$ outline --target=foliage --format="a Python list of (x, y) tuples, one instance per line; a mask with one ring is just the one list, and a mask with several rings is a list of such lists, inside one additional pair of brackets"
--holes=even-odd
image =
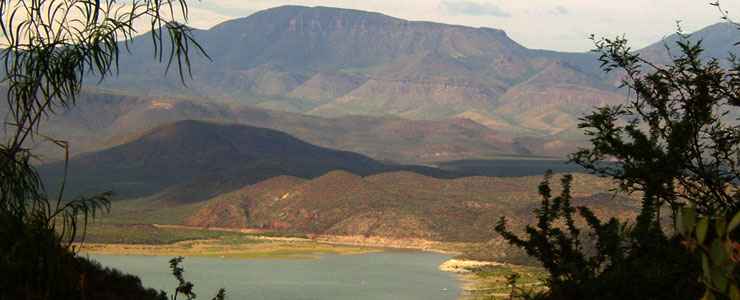
[[(733, 68), (723, 69), (717, 59), (702, 60), (702, 42), (692, 43), (687, 37), (677, 43), (682, 55), (673, 58), (673, 64), (666, 66), (653, 65), (632, 52), (623, 38), (596, 41), (605, 71), (621, 70), (627, 77), (623, 84), (634, 94), (627, 105), (606, 106), (585, 117), (580, 125), (591, 138), (592, 148), (580, 150), (572, 156), (573, 161), (598, 174), (608, 176), (619, 181), (624, 191), (640, 191), (645, 193), (645, 222), (656, 221), (657, 208), (666, 203), (675, 208), (692, 202), (701, 213), (738, 210), (740, 204), (736, 201), (734, 184), (740, 177), (737, 146), (740, 141), (740, 127), (727, 120), (740, 104), (740, 66), (734, 56), (729, 60)], [(597, 163), (605, 160), (615, 161), (608, 165)], [(649, 73), (643, 74), (646, 67), (653, 69)]]
[(506, 282), (508, 287), (510, 287), (509, 296), (508, 300), (521, 299), (535, 300), (538, 299), (543, 298), (543, 294), (537, 292), (532, 289), (522, 287), (519, 283), (521, 276), (519, 273), (512, 273), (506, 277)]
[(9, 238), (8, 232), (12, 232), (13, 242), (4, 241), (0, 250), (0, 265), (2, 269), (0, 276), (0, 299), (98, 299), (121, 300), (131, 299), (154, 300), (163, 300), (158, 292), (143, 287), (140, 280), (134, 276), (122, 274), (118, 271), (101, 267), (99, 264), (77, 256), (63, 245), (59, 244), (56, 233), (42, 224), (32, 225), (12, 223), (13, 219), (2, 219), (0, 225), (0, 236)]
[[(538, 221), (534, 226), (527, 226), (525, 230), (526, 239), (518, 236), (507, 228), (506, 219), (502, 217), (496, 227), (496, 231), (512, 244), (521, 248), (540, 262), (550, 275), (547, 281), (548, 291), (540, 294), (532, 294), (527, 297), (550, 299), (619, 299), (630, 297), (642, 299), (681, 299), (698, 294), (696, 285), (682, 276), (686, 274), (673, 270), (696, 269), (690, 257), (678, 245), (677, 241), (669, 240), (657, 235), (650, 235), (648, 241), (636, 228), (613, 218), (606, 222), (602, 222), (586, 207), (572, 207), (571, 202), (571, 175), (564, 175), (561, 181), (562, 191), (558, 197), (552, 197), (548, 174), (539, 189), (542, 200), (540, 207), (534, 211)], [(578, 228), (575, 221), (577, 217), (583, 218), (588, 226), (586, 229)]]
[(80, 298), (87, 293), (83, 274), (74, 269), (79, 263), (71, 246), (77, 237), (83, 236), (88, 221), (101, 211), (108, 210), (110, 193), (72, 199), (64, 198), (64, 182), (54, 198), (49, 196), (33, 164), (34, 153), (26, 145), (34, 138), (48, 139), (68, 152), (67, 142), (52, 139), (38, 134), (42, 121), (57, 109), (74, 105), (86, 76), (96, 76), (101, 80), (117, 71), (119, 54), (122, 49), (128, 49), (128, 42), (136, 33), (134, 26), (137, 21), (149, 22), (155, 49), (155, 56), (160, 60), (168, 57), (168, 66), (176, 62), (181, 79), (189, 69), (189, 50), (203, 51), (193, 39), (188, 28), (177, 21), (178, 15), (187, 19), (187, 5), (184, 0), (87, 1), (83, 0), (1, 0), (0, 5), (0, 29), (2, 33), (0, 57), (3, 89), (7, 92), (9, 113), (6, 117), (5, 129), (9, 138), (0, 147), (0, 268), (9, 275), (0, 279), (0, 298), (55, 299)]
[[(625, 38), (594, 40), (605, 72), (615, 71), (624, 79), (621, 85), (631, 92), (627, 104), (605, 106), (584, 117), (580, 126), (590, 138), (591, 147), (574, 153), (570, 159), (595, 174), (611, 178), (620, 183), (620, 190), (629, 193), (639, 192), (642, 197), (640, 213), (633, 223), (623, 223), (613, 220), (603, 224), (585, 208), (578, 208), (579, 213), (587, 222), (595, 244), (591, 247), (584, 247), (579, 236), (582, 230), (570, 225), (575, 210), (567, 205), (569, 182), (564, 181), (563, 200), (550, 202), (546, 186), (540, 190), (544, 199), (541, 208), (536, 211), (539, 223), (536, 228), (527, 228), (528, 240), (522, 240), (507, 230), (502, 221), (497, 229), (512, 243), (521, 247), (541, 261), (551, 274), (547, 299), (625, 298), (630, 297), (644, 299), (697, 299), (705, 293), (705, 299), (724, 298), (737, 299), (735, 256), (737, 236), (733, 234), (726, 217), (740, 212), (737, 184), (740, 179), (740, 125), (735, 121), (740, 103), (740, 62), (732, 55), (725, 64), (714, 58), (704, 59), (702, 42), (693, 42), (679, 30), (678, 55), (673, 55), (671, 47), (667, 45), (672, 61), (666, 65), (653, 64), (631, 50)], [(661, 214), (667, 206), (672, 211), (679, 235), (665, 228)]]
[(475, 279), (476, 284), (471, 288), (466, 290), (470, 297), (463, 297), (466, 299), (503, 299), (497, 296), (508, 293), (511, 295), (511, 299), (525, 298), (525, 295), (536, 295), (537, 293), (545, 290), (545, 284), (544, 279), (547, 274), (543, 268), (517, 265), (501, 264), (503, 265), (488, 265), (465, 268), (471, 272)]
[(180, 265), (184, 259), (183, 257), (177, 257), (170, 260), (170, 267), (172, 271), (172, 274), (178, 282), (178, 286), (176, 287), (175, 292), (171, 298), (171, 299), (176, 300), (178, 295), (182, 294), (188, 300), (196, 299), (196, 295), (193, 290), (194, 285), (190, 282), (185, 280), (183, 276), (184, 270)]
[[(196, 295), (193, 290), (194, 284), (184, 279), (184, 270), (181, 266), (181, 264), (185, 258), (181, 257), (176, 257), (170, 260), (170, 267), (172, 274), (179, 283), (170, 299), (173, 300), (177, 300), (179, 295), (186, 297), (185, 299), (190, 300), (197, 299)], [(217, 293), (213, 300), (221, 300), (225, 299), (226, 292), (222, 287)]]
[(699, 216), (696, 209), (692, 207), (684, 207), (676, 217), (676, 228), (679, 234), (683, 237), (685, 246), (692, 252), (696, 252), (701, 259), (703, 273), (701, 280), (707, 288), (703, 299), (740, 299), (740, 275), (737, 264), (740, 260), (740, 243), (737, 242), (737, 238), (733, 238), (733, 233), (740, 224), (740, 212), (732, 216)]
[[(575, 210), (571, 205), (571, 186), (572, 178), (569, 174), (562, 178), (562, 184), (563, 190), (560, 196), (552, 198), (549, 182), (552, 173), (548, 173), (539, 188), (542, 199), (541, 207), (535, 210), (538, 220), (537, 226), (533, 227), (528, 225), (525, 230), (530, 239), (524, 241), (506, 228), (506, 218), (502, 217), (496, 227), (496, 231), (512, 244), (524, 249), (530, 255), (538, 259), (551, 275), (551, 284), (558, 287), (563, 285), (562, 281), (572, 281), (576, 284), (581, 284), (591, 279), (602, 262), (596, 260), (598, 256), (588, 259), (582, 254), (584, 250), (581, 241), (581, 231), (575, 227), (574, 215)], [(565, 230), (557, 227), (554, 223), (561, 221), (565, 226)]]

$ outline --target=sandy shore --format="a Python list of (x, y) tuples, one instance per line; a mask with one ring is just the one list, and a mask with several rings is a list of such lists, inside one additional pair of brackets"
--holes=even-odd
[(442, 271), (460, 274), (468, 274), (472, 273), (469, 269), (473, 268), (485, 266), (502, 266), (505, 264), (494, 262), (480, 261), (472, 260), (454, 259), (450, 259), (439, 266), (439, 269)]

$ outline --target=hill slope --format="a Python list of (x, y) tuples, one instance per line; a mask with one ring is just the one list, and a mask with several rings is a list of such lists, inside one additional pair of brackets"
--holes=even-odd
[[(127, 143), (104, 150), (80, 155), (70, 159), (68, 185), (75, 188), (70, 194), (113, 190), (121, 197), (129, 197), (150, 195), (176, 187), (189, 187), (190, 193), (185, 193), (176, 201), (193, 201), (227, 191), (232, 187), (260, 181), (274, 176), (289, 175), (309, 178), (319, 176), (331, 170), (342, 169), (361, 174), (369, 174), (388, 169), (385, 165), (362, 155), (314, 146), (279, 131), (241, 125), (226, 125), (196, 121), (181, 121), (158, 127)], [(63, 169), (62, 162), (41, 167), (41, 172), (58, 179)]]
[[(536, 154), (559, 154), (558, 151), (529, 151), (526, 146), (518, 146), (514, 137), (499, 130), (495, 130), (466, 119), (424, 120), (411, 120), (394, 117), (379, 117), (349, 116), (332, 119), (255, 108), (247, 106), (212, 103), (197, 99), (166, 97), (145, 97), (126, 95), (109, 91), (88, 91), (81, 96), (77, 106), (54, 115), (42, 129), (43, 134), (71, 142), (72, 155), (103, 149), (130, 141), (143, 132), (162, 125), (183, 120), (197, 120), (236, 123), (282, 131), (313, 144), (325, 147), (360, 153), (382, 161), (415, 164), (450, 160)], [(38, 152), (48, 161), (60, 158), (64, 153), (51, 145), (41, 144)]]
[[(452, 179), (439, 179), (408, 172), (391, 172), (362, 177), (343, 171), (334, 171), (321, 177), (306, 181), (288, 177), (273, 178), (214, 198), (185, 221), (188, 225), (244, 228), (248, 227), (290, 232), (316, 234), (373, 236), (389, 238), (417, 238), (433, 240), (475, 242), (487, 241), (497, 237), (492, 227), (500, 216), (506, 216), (517, 229), (531, 222), (531, 212), (539, 202), (536, 192), (541, 176), (515, 178), (471, 177)], [(612, 186), (608, 180), (588, 175), (576, 175), (573, 190), (577, 191), (575, 205), (588, 203), (602, 216), (631, 216), (637, 209), (638, 202), (623, 198), (619, 201), (604, 196)]]

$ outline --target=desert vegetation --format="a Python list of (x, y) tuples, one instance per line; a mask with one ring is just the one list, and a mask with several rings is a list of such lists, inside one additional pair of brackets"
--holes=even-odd
[[(680, 39), (666, 48), (676, 50), (666, 64), (653, 63), (632, 52), (625, 39), (595, 39), (604, 71), (624, 74), (623, 85), (632, 92), (626, 105), (605, 106), (584, 117), (580, 126), (590, 138), (591, 146), (572, 155), (571, 160), (595, 173), (615, 180), (623, 193), (641, 193), (641, 208), (636, 218), (628, 222), (597, 218), (588, 207), (572, 205), (572, 176), (562, 176), (560, 196), (553, 196), (548, 176), (540, 185), (541, 205), (535, 210), (536, 222), (526, 228), (524, 238), (509, 230), (505, 218), (501, 219), (496, 229), (504, 238), (537, 259), (547, 271), (546, 291), (529, 291), (517, 288), (511, 297), (529, 299), (739, 299), (737, 259), (737, 227), (740, 223), (738, 211), (737, 168), (739, 128), (731, 117), (739, 102), (737, 87), (740, 65), (734, 56), (726, 60), (704, 57), (704, 45), (679, 32)], [(670, 213), (670, 223), (660, 216), (666, 207)], [(588, 226), (576, 226), (576, 218), (586, 219)], [(608, 159), (615, 163), (607, 165), (600, 162)]]
[[(68, 151), (68, 143), (38, 134), (43, 121), (57, 110), (74, 105), (85, 78), (91, 74), (101, 80), (117, 72), (119, 53), (136, 32), (134, 22), (145, 19), (151, 23), (151, 36), (156, 46), (155, 56), (173, 65), (183, 79), (188, 71), (190, 49), (202, 50), (190, 34), (190, 29), (176, 20), (175, 7), (187, 20), (187, 4), (183, 1), (132, 1), (124, 4), (113, 1), (21, 1), (0, 1), (0, 29), (2, 33), (3, 88), (7, 93), (8, 121), (4, 124), (8, 136), (0, 148), (0, 268), (4, 271), (0, 281), (0, 299), (166, 299), (166, 294), (143, 288), (138, 278), (105, 268), (78, 256), (74, 241), (84, 236), (88, 221), (109, 207), (110, 193), (70, 198), (64, 196), (65, 184), (61, 184), (58, 193), (48, 193), (34, 165), (35, 154), (27, 147), (33, 139), (44, 138), (59, 146), (60, 151)], [(179, 284), (172, 296), (174, 300), (181, 294), (193, 300), (192, 284), (183, 280), (179, 260), (173, 260), (170, 267)], [(216, 299), (223, 299), (224, 293), (220, 292)]]

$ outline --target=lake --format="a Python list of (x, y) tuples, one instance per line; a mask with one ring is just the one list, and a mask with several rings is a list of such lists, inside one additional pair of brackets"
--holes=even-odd
[[(460, 292), (460, 284), (454, 274), (439, 271), (438, 266), (450, 257), (441, 254), (420, 252), (385, 251), (385, 252), (356, 255), (326, 255), (314, 260), (286, 260), (276, 259), (252, 260), (221, 258), (187, 257), (184, 262), (185, 278), (195, 284), (195, 291), (199, 299), (211, 299), (219, 287), (227, 288), (227, 299), (389, 299), (422, 299), (426, 300), (445, 299), (457, 299)], [(175, 281), (169, 272), (169, 257), (88, 255), (104, 265), (115, 268), (140, 277), (146, 286), (169, 292), (175, 287)]]

